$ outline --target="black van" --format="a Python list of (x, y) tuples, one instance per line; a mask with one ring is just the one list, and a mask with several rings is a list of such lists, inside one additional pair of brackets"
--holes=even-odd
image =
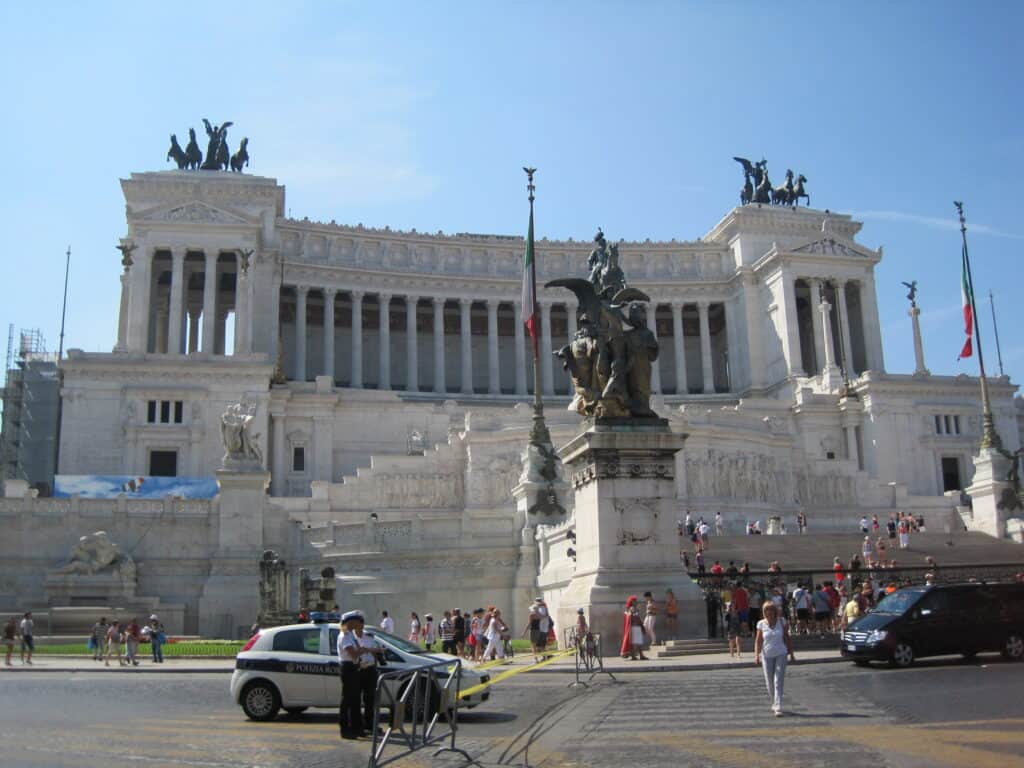
[(889, 594), (873, 610), (854, 621), (841, 635), (841, 654), (859, 664), (875, 660), (885, 660), (897, 666), (907, 667), (918, 657), (957, 654), (969, 658), (982, 651), (1000, 651), (1006, 659), (1019, 660), (1024, 656), (1024, 583), (970, 583), (966, 584), (908, 587)]

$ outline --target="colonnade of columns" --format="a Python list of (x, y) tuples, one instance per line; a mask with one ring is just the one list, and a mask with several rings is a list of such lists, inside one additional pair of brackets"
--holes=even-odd
[[(825, 279), (817, 277), (789, 277), (784, 287), (785, 299), (792, 312), (789, 324), (793, 334), (790, 346), (791, 369), (814, 375), (836, 367), (845, 368), (848, 376), (852, 377), (865, 370), (880, 368), (881, 364), (867, 335), (863, 302), (868, 298), (873, 299), (873, 291), (867, 291), (860, 282), (841, 279)], [(810, 318), (801, 317), (796, 308), (797, 293), (801, 291), (806, 287)], [(856, 304), (852, 308), (848, 299), (849, 291), (856, 297)], [(810, 344), (806, 337), (809, 330)]]
[[(528, 395), (532, 390), (526, 335), (520, 302), (489, 298), (480, 299), (435, 297), (430, 300), (431, 323), (418, 324), (425, 313), (421, 296), (413, 294), (396, 297), (390, 293), (370, 293), (377, 310), (376, 327), (364, 332), (364, 291), (292, 285), (285, 288), (294, 294), (295, 317), (292, 333), (289, 379), (305, 381), (321, 375), (338, 381), (336, 318), (351, 329), (349, 339), (348, 386), (361, 389), (368, 384), (364, 375), (365, 345), (368, 339), (375, 341), (377, 365), (375, 388), (442, 393)], [(699, 391), (710, 394), (720, 390), (727, 375), (718, 374), (720, 385), (717, 389), (709, 315), (714, 302), (653, 302), (648, 309), (649, 328), (657, 334), (655, 315), (659, 306), (669, 306), (672, 314), (670, 338), (661, 339), (662, 354), (652, 371), (652, 391), (661, 393), (661, 366), (674, 373), (676, 394), (689, 394), (688, 382), (697, 380), (698, 372), (687, 371), (687, 344), (699, 344)], [(557, 302), (543, 298), (538, 302), (540, 323), (539, 353), (541, 390), (544, 395), (568, 394), (568, 379), (556, 375), (554, 351), (574, 338), (578, 327), (575, 303)], [(322, 353), (315, 365), (308, 364), (311, 335), (308, 318), (311, 292), (323, 301)], [(391, 311), (396, 298), (404, 305), (404, 365), (393, 359)], [(683, 307), (695, 307), (699, 333), (684, 334)], [(486, 343), (474, 345), (474, 335), (479, 339), (482, 322), (474, 327), (474, 305), (485, 310)], [(348, 297), (348, 312), (334, 306), (339, 294)], [(458, 306), (446, 329), (445, 310)], [(456, 353), (459, 364), (449, 368), (446, 356)], [(430, 332), (432, 339), (421, 347), (420, 334)], [(424, 366), (419, 365), (424, 352), (433, 358)], [(459, 338), (454, 348), (445, 342), (455, 334)], [(513, 317), (511, 333), (507, 324), (509, 308)], [(553, 321), (553, 311), (566, 318)], [(502, 371), (511, 364), (513, 372)], [(448, 378), (458, 376), (457, 384)]]

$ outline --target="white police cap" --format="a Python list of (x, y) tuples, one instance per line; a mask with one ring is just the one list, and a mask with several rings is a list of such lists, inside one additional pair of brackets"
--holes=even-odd
[(346, 612), (342, 614), (341, 619), (341, 623), (345, 623), (351, 620), (365, 621), (364, 615), (361, 611), (357, 610), (352, 610)]

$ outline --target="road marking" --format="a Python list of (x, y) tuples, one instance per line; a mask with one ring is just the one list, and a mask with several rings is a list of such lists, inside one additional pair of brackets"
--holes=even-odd
[(576, 649), (573, 648), (555, 653), (545, 660), (524, 666), (511, 669), (501, 673), (493, 677), (487, 682), (459, 691), (459, 697), (460, 699), (470, 696), (510, 677), (546, 666), (560, 659), (575, 653)]

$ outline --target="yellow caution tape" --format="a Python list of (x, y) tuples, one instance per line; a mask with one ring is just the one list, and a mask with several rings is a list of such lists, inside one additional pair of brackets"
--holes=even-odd
[(542, 661), (505, 671), (491, 678), (488, 682), (477, 685), (460, 691), (459, 698), (461, 699), (479, 692), (501, 681), (513, 676), (529, 671), (537, 669), (552, 663), (557, 660), (576, 653), (576, 648), (574, 647), (569, 649), (554, 653)]

